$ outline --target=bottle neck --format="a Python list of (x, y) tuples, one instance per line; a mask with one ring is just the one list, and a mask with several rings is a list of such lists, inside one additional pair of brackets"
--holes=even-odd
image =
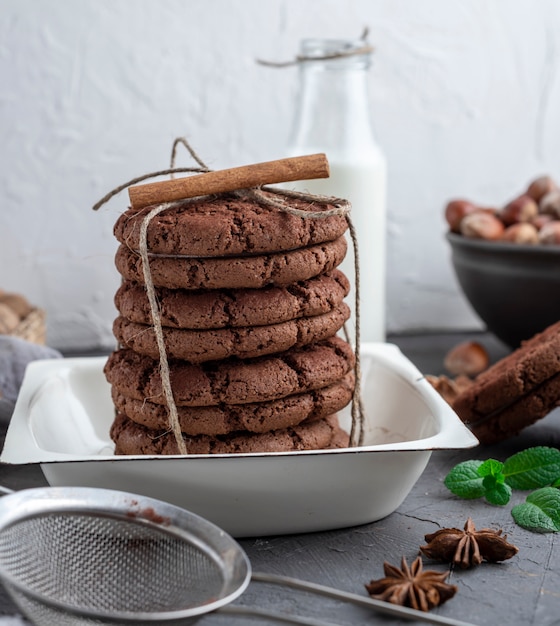
[(372, 149), (376, 146), (371, 123), (367, 77), (369, 64), (369, 54), (358, 54), (354, 56), (329, 60), (314, 60), (304, 61), (300, 64), (299, 89), (297, 106), (290, 144), (293, 150), (315, 149), (328, 151), (333, 155), (337, 153), (345, 154), (352, 151), (362, 151)]

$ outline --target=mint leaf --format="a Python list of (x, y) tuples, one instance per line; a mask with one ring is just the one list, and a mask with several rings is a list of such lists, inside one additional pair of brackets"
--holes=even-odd
[(535, 489), (549, 485), (560, 476), (560, 450), (554, 448), (542, 446), (537, 446), (522, 451), (509, 457), (505, 462), (502, 470), (505, 476), (506, 483), (514, 489), (524, 490)]
[(484, 491), (484, 496), (489, 503), (497, 505), (503, 505), (508, 503), (511, 497), (512, 491), (510, 486), (505, 483), (505, 477), (502, 472), (503, 464), (495, 459), (488, 459), (480, 464), (477, 469), (477, 474), (483, 478), (482, 484)]
[(503, 463), (494, 459), (488, 459), (481, 464), (478, 468), (478, 474), (481, 476), (487, 476), (502, 477), (501, 482), (503, 482), (503, 472), (502, 474)]
[(467, 499), (472, 499), (479, 498), (485, 495), (485, 489), (483, 485), (483, 479), (478, 472), (478, 468), (482, 465), (482, 461), (474, 460), (469, 460), (458, 464), (448, 473), (443, 482), (451, 492), (460, 497)]
[(498, 476), (488, 475), (483, 478), (483, 484), (485, 491), (485, 499), (490, 503), (496, 505), (504, 505), (508, 503), (512, 494), (512, 488), (504, 482), (504, 478), (502, 474)]
[(527, 496), (526, 502), (515, 506), (512, 510), (512, 515), (517, 524), (529, 530), (536, 532), (556, 532), (560, 530), (560, 491), (552, 487), (544, 487), (533, 492)]

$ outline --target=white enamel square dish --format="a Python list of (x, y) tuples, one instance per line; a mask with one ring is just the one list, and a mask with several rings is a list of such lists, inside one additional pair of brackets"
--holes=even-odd
[[(109, 431), (114, 413), (109, 386), (103, 374), (105, 357), (46, 360), (33, 362), (28, 367), (9, 428), (0, 461), (9, 464), (39, 463), (50, 485), (104, 487), (154, 497), (186, 508), (212, 521), (236, 537), (295, 533), (340, 528), (378, 520), (393, 512), (404, 500), (424, 470), (434, 449), (453, 449), (474, 447), (478, 442), (412, 363), (392, 344), (376, 343), (362, 345), (362, 394), (366, 415), (365, 446), (353, 448), (283, 453), (259, 453), (231, 455), (153, 456), (114, 456)], [(346, 426), (350, 417), (345, 414), (340, 420)]]

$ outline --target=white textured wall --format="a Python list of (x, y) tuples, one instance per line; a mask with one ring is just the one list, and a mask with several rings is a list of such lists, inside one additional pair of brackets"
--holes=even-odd
[(97, 214), (90, 207), (111, 188), (139, 174), (167, 167), (171, 142), (178, 134), (187, 136), (211, 168), (225, 167), (283, 156), (292, 114), (297, 70), (270, 70), (255, 64), (255, 57), (282, 60), (293, 57), (301, 37), (356, 37), (367, 24), (377, 50), (371, 77), (372, 107), (378, 136), (389, 162), (388, 253), (388, 325), (394, 331), (421, 328), (475, 328), (481, 325), (458, 291), (444, 238), (443, 206), (449, 197), (459, 195), (490, 204), (502, 202), (540, 173), (560, 174), (560, 3), (555, 0), (87, 0), (0, 0), (0, 288), (19, 291), (48, 311), (49, 344), (61, 348), (112, 347), (113, 297), (118, 281), (112, 259), (116, 246), (111, 227), (128, 199), (123, 193)]

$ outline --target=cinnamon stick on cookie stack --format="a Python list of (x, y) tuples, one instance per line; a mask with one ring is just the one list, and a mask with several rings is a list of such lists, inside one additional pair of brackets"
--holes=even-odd
[[(172, 182), (185, 197), (189, 196), (188, 181), (212, 176), (206, 188), (195, 182), (197, 197), (174, 202), (146, 219), (160, 201), (157, 184), (136, 197), (131, 187), (132, 206), (115, 223), (114, 233), (120, 244), (116, 256), (116, 268), (124, 279), (114, 299), (119, 313), (112, 328), (121, 348), (112, 353), (105, 368), (117, 414), (110, 432), (118, 454), (149, 454), (271, 452), (348, 446), (348, 435), (339, 426), (336, 413), (351, 402), (354, 388), (354, 354), (349, 344), (337, 335), (350, 314), (344, 300), (349, 290), (349, 281), (337, 267), (345, 257), (347, 221), (343, 214), (318, 217), (293, 214), (281, 208), (327, 213), (335, 207), (270, 191), (236, 192), (238, 185), (252, 186), (317, 176), (317, 154), (310, 175), (305, 158), (284, 160), (278, 170), (269, 163), (263, 178), (263, 167), (243, 168), (245, 178), (237, 181), (235, 171), (214, 172)], [(170, 424), (170, 412), (174, 411), (180, 428), (180, 440)], [(167, 378), (172, 394), (171, 403), (165, 391)]]

